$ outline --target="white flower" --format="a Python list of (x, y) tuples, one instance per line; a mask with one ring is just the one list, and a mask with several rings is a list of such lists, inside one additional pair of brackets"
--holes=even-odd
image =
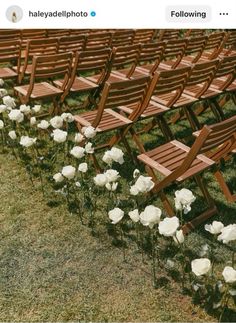
[(74, 178), (76, 171), (75, 167), (74, 167), (70, 165), (66, 166), (65, 165), (62, 169), (62, 172), (61, 172), (63, 176), (70, 180)]
[(152, 205), (150, 205), (146, 207), (143, 212), (140, 213), (140, 221), (144, 226), (148, 226), (151, 228), (153, 228), (155, 224), (159, 223), (160, 221), (161, 214), (161, 210), (158, 208)]
[(81, 173), (86, 173), (88, 169), (88, 165), (85, 161), (84, 163), (79, 164), (78, 169), (78, 171), (83, 172)]
[(64, 178), (60, 172), (58, 173), (56, 173), (53, 177), (53, 178), (55, 181), (55, 182), (59, 183), (63, 181), (64, 179)]
[[(138, 191), (138, 193), (146, 193), (150, 191), (154, 186), (155, 185), (151, 177), (145, 177), (142, 175), (140, 175), (135, 184), (134, 183), (135, 188), (131, 187), (130, 192), (132, 195), (137, 195), (132, 193)], [(136, 191), (135, 189), (136, 187)]]
[(123, 211), (119, 208), (114, 208), (114, 209), (109, 211), (108, 216), (109, 214), (109, 218), (112, 222), (112, 224), (117, 224), (124, 216), (124, 211)]
[(108, 183), (110, 182), (106, 183), (105, 187), (106, 187), (108, 191), (112, 191), (113, 192), (117, 189), (118, 183), (119, 182)]
[(96, 135), (96, 129), (94, 127), (90, 126), (86, 127), (84, 127), (82, 128), (82, 132), (87, 139), (91, 139), (95, 137)]
[(98, 186), (102, 187), (106, 185), (107, 181), (107, 176), (104, 174), (97, 174), (96, 177), (92, 178), (94, 179), (94, 183)]
[(139, 194), (139, 192), (138, 188), (134, 185), (130, 187), (130, 194), (135, 196)]
[(36, 113), (38, 113), (41, 109), (41, 105), (34, 105), (36, 106), (32, 107), (32, 110)]
[(175, 242), (175, 243), (180, 244), (182, 244), (183, 243), (185, 239), (184, 236), (182, 228), (181, 230), (177, 230), (174, 236), (173, 237), (173, 238)]
[(175, 215), (174, 217), (166, 218), (164, 218), (159, 224), (159, 228), (158, 226), (159, 232), (160, 234), (165, 236), (167, 237), (174, 236), (180, 224), (179, 225), (179, 220)]
[(82, 134), (78, 133), (76, 135), (75, 133), (75, 138), (74, 139), (75, 143), (80, 143), (84, 140), (84, 136)]
[(30, 125), (33, 126), (37, 123), (37, 121), (35, 117), (31, 117), (30, 120)]
[(85, 149), (86, 153), (91, 154), (95, 153), (94, 152), (94, 148), (92, 147), (92, 143), (88, 142), (85, 146)]
[(211, 268), (211, 263), (209, 259), (205, 258), (198, 258), (200, 259), (196, 259), (191, 262), (191, 268), (193, 272), (196, 276), (199, 276), (207, 274)]
[(222, 274), (226, 283), (232, 283), (236, 282), (236, 270), (234, 268), (227, 266), (226, 266), (223, 271)]
[(109, 183), (112, 182), (116, 182), (119, 178), (120, 177), (119, 172), (113, 169), (110, 169), (108, 170), (104, 173), (107, 178), (107, 182)]
[(231, 224), (225, 227), (221, 230), (221, 234), (218, 236), (218, 240), (221, 241), (226, 244), (231, 241), (236, 240), (236, 224)]
[(205, 226), (205, 230), (215, 235), (215, 234), (219, 234), (224, 227), (224, 224), (221, 222), (217, 221), (213, 221), (212, 224), (208, 225), (210, 224), (206, 224)]
[(6, 89), (1, 88), (0, 91), (0, 98), (4, 98), (2, 97), (7, 96), (8, 93)]
[(61, 116), (64, 121), (70, 123), (74, 121), (74, 116), (70, 113), (63, 113)]
[(0, 79), (0, 86), (3, 86), (4, 84), (4, 80), (2, 79)]
[(138, 177), (140, 175), (140, 171), (137, 169), (135, 169), (133, 173), (133, 177), (134, 179)]
[(31, 138), (27, 136), (21, 136), (20, 141), (20, 145), (22, 145), (22, 146), (27, 148), (31, 146), (36, 142), (37, 138)]
[(183, 210), (186, 215), (190, 210), (191, 212), (191, 205), (195, 200), (196, 199), (195, 197), (190, 190), (184, 188), (180, 190), (175, 192), (175, 206), (177, 210)]
[(84, 148), (79, 146), (76, 146), (72, 148), (70, 152), (71, 155), (78, 159), (82, 158), (83, 156), (84, 158), (85, 150)]
[(203, 256), (207, 255), (208, 251), (209, 251), (209, 247), (208, 244), (205, 244), (201, 246), (201, 250), (199, 252), (199, 256), (201, 257), (205, 257)]
[(16, 104), (15, 103), (15, 99), (9, 96), (4, 96), (3, 99), (3, 104), (10, 108), (15, 108)]
[(118, 162), (116, 163), (123, 164), (124, 162), (124, 157), (123, 159), (124, 154), (121, 149), (119, 149), (115, 147), (114, 147), (110, 150), (106, 151), (102, 159), (106, 164), (111, 165), (113, 161)]
[(0, 130), (4, 128), (4, 123), (1, 119), (0, 122)]
[(14, 140), (17, 138), (16, 132), (13, 130), (8, 133), (8, 134), (11, 139)]
[(44, 130), (48, 129), (49, 125), (50, 125), (48, 121), (44, 120), (41, 120), (39, 124), (38, 123), (37, 127)]
[(25, 105), (21, 105), (20, 108), (20, 110), (23, 114), (28, 115), (29, 114), (31, 110), (30, 111), (30, 106)]
[(0, 105), (0, 113), (2, 113), (6, 111), (7, 109), (6, 105), (2, 105), (4, 104)]
[(50, 121), (51, 126), (54, 128), (58, 129), (62, 127), (63, 125), (63, 118), (59, 116), (54, 116), (56, 117), (53, 117)]
[(54, 129), (56, 130), (53, 130), (52, 136), (55, 142), (62, 143), (66, 141), (67, 137), (67, 132), (65, 131), (63, 131), (59, 129)]
[(20, 113), (20, 110), (14, 109), (13, 110), (12, 109), (8, 115), (9, 119), (13, 121), (15, 121), (19, 123), (23, 121), (24, 119), (24, 115), (21, 111)]
[(138, 209), (136, 209), (134, 210), (129, 212), (128, 214), (131, 220), (136, 223), (140, 220), (140, 217)]

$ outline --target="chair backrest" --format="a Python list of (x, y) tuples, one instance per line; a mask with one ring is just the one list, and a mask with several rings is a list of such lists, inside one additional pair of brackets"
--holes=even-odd
[(137, 66), (141, 48), (141, 44), (134, 44), (136, 45), (132, 45), (115, 47), (115, 56), (112, 65), (112, 69), (118, 70), (127, 67), (126, 77), (130, 77), (134, 71), (136, 66)]
[(163, 60), (166, 60), (171, 59), (173, 62), (171, 68), (176, 68), (180, 62), (185, 52), (187, 46), (188, 40), (186, 39), (178, 39), (174, 40), (171, 40), (167, 41), (165, 49), (163, 56)]
[(63, 95), (62, 100), (67, 96), (77, 76), (90, 76), (99, 73), (99, 77), (96, 82), (101, 88), (105, 82), (108, 78), (110, 74), (112, 61), (114, 57), (114, 50), (108, 48), (106, 49), (101, 49), (94, 51), (84, 51), (76, 53), (73, 67), (70, 78), (68, 82)]
[(135, 31), (133, 30), (118, 30), (114, 32), (113, 31), (112, 40), (112, 44), (111, 42), (112, 47), (124, 46), (133, 44), (134, 34), (135, 36)]
[(220, 63), (218, 66), (215, 76), (215, 78), (219, 78), (225, 76), (225, 78), (222, 78), (221, 81), (219, 88), (219, 90), (223, 91), (235, 80), (236, 74), (236, 54), (231, 56), (226, 56), (221, 59), (220, 58)]
[(56, 37), (69, 36), (70, 34), (70, 30), (68, 29), (47, 29), (47, 37)]
[(97, 115), (93, 123), (93, 127), (97, 127), (102, 117), (103, 111), (106, 109), (113, 109), (124, 106), (132, 105), (136, 107), (129, 117), (130, 120), (132, 120), (140, 108), (142, 104), (145, 99), (149, 86), (150, 80), (150, 76), (145, 76), (140, 78), (136, 79), (110, 83), (106, 82), (103, 90), (101, 94), (100, 101), (97, 107)]
[[(154, 75), (156, 76), (157, 80), (152, 90), (152, 99), (156, 102), (164, 105), (167, 107), (171, 108), (180, 97), (183, 92), (191, 71), (191, 67), (187, 67), (181, 68), (174, 70), (172, 70), (157, 72)], [(143, 112), (141, 110), (141, 115)]]
[(166, 44), (165, 42), (157, 42), (153, 43), (148, 43), (142, 44), (138, 61), (138, 65), (146, 64), (149, 63), (153, 63), (153, 66), (150, 71), (150, 74), (153, 74), (156, 70), (159, 65), (159, 64), (162, 59)]
[(92, 33), (88, 35), (87, 35), (86, 39), (85, 50), (91, 50), (96, 49), (96, 50), (100, 48), (103, 49), (111, 46), (112, 34), (111, 32), (95, 32), (97, 33)]
[(206, 44), (208, 38), (206, 37), (208, 36), (201, 36), (199, 37), (191, 37), (188, 39), (188, 43), (186, 48), (185, 51), (185, 56), (191, 55), (192, 57), (191, 63), (196, 63), (199, 59), (201, 56)]
[(4, 63), (17, 64), (17, 73), (19, 72), (21, 55), (21, 41), (19, 40), (11, 40), (13, 41), (8, 41), (0, 42), (0, 63)]
[(91, 29), (70, 29), (70, 36), (75, 35), (84, 35), (89, 34), (90, 30)]
[(224, 44), (225, 34), (226, 36), (225, 32), (214, 32), (216, 33), (211, 33), (208, 37), (208, 39), (203, 52), (203, 55), (206, 55), (209, 60), (217, 58), (221, 51), (222, 51)]
[(197, 37), (204, 36), (205, 32), (205, 30), (203, 29), (189, 29), (184, 33), (184, 37)]
[(216, 59), (214, 60), (201, 63), (196, 63), (192, 68), (184, 91), (187, 93), (189, 92), (187, 91), (191, 91), (191, 95), (197, 98), (201, 96), (206, 92), (210, 85), (216, 73), (219, 64), (219, 60)]
[(63, 77), (63, 81), (62, 84), (61, 89), (64, 90), (68, 82), (71, 73), (73, 57), (73, 53), (68, 52), (64, 53), (51, 55), (39, 56), (33, 56), (32, 69), (32, 73), (31, 73), (29, 89), (27, 95), (29, 97), (34, 87), (35, 81), (45, 79), (48, 81), (61, 77)]
[(134, 31), (136, 32), (135, 33), (133, 42), (134, 44), (139, 43), (148, 43), (152, 41), (154, 36), (155, 30), (153, 29), (138, 29)]
[(21, 36), (21, 31), (16, 29), (0, 29), (0, 41), (5, 41), (20, 40)]
[(81, 35), (77, 34), (79, 35), (73, 35), (60, 37), (59, 40), (59, 52), (67, 52), (65, 51), (72, 52), (80, 51), (84, 50), (85, 46), (85, 44), (86, 36), (82, 34)]
[(24, 49), (27, 45), (28, 40), (38, 39), (42, 39), (47, 37), (47, 34), (45, 29), (24, 29), (22, 30), (21, 31), (22, 49)]
[(178, 29), (161, 29), (159, 32), (158, 36), (158, 40), (161, 41), (177, 40), (179, 38), (180, 30)]
[(26, 47), (23, 64), (20, 71), (19, 79), (18, 80), (20, 84), (25, 76), (25, 72), (32, 59), (33, 56), (48, 55), (56, 54), (58, 51), (58, 39), (56, 38), (46, 38), (42, 39), (36, 39), (28, 40), (26, 46)]

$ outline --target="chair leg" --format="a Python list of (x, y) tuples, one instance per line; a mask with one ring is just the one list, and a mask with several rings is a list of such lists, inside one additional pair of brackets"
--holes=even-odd
[(126, 137), (121, 135), (121, 140), (123, 143), (125, 147), (128, 154), (133, 162), (137, 165), (138, 165), (138, 161), (136, 157), (137, 156), (134, 156), (133, 152), (129, 144), (127, 139), (126, 138)]
[(204, 183), (202, 178), (201, 175), (195, 175), (194, 178), (196, 181), (206, 201), (208, 206), (207, 210), (202, 213), (198, 216), (184, 225), (183, 228), (182, 228), (185, 234), (189, 232), (200, 224), (205, 221), (209, 218), (218, 213), (218, 211), (214, 201), (210, 195), (206, 186)]
[(193, 131), (196, 131), (201, 129), (201, 126), (198, 120), (191, 107), (189, 105), (188, 107), (184, 107), (184, 111), (187, 118)]
[(235, 202), (236, 200), (236, 194), (232, 194), (222, 174), (218, 169), (214, 174), (214, 175), (218, 182), (228, 202)]
[(214, 99), (210, 102), (211, 107), (215, 106), (214, 107), (215, 109), (219, 117), (218, 116), (219, 121), (221, 121), (225, 120), (225, 117), (222, 109), (216, 98)]
[(167, 142), (168, 142), (174, 139), (174, 137), (168, 124), (163, 115), (158, 115), (160, 116), (156, 117), (157, 122), (159, 127), (163, 134)]
[(96, 158), (95, 154), (91, 154), (90, 157), (93, 162), (95, 169), (96, 173), (101, 173), (102, 171), (102, 169), (98, 162), (97, 158)]
[(138, 132), (138, 134), (145, 133), (147, 133), (151, 130), (157, 125), (157, 121), (156, 118), (153, 118), (143, 129)]
[(177, 122), (178, 121), (184, 118), (185, 116), (183, 109), (181, 109), (177, 112), (176, 112), (174, 116), (170, 118), (170, 119), (169, 123), (176, 124)]
[[(163, 205), (166, 211), (168, 216), (171, 217), (175, 215), (175, 213), (170, 202), (169, 201), (166, 195), (163, 191), (159, 191), (158, 194), (159, 195)], [(145, 168), (149, 176), (152, 177), (153, 180), (155, 184), (158, 182), (157, 176), (152, 168), (146, 165), (146, 167)], [(155, 194), (155, 191), (154, 191), (150, 193), (152, 194), (151, 195)]]

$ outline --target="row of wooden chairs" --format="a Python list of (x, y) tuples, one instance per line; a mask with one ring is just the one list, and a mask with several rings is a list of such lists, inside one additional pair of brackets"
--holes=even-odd
[[(225, 36), (224, 32), (220, 32), (212, 34), (208, 37), (204, 36), (174, 40), (170, 40), (166, 42), (161, 42), (130, 45), (126, 47), (122, 46), (118, 46), (120, 53), (124, 52), (127, 58), (123, 57), (122, 62), (124, 66), (130, 65), (119, 72), (126, 77), (136, 77), (144, 73), (148, 74), (153, 73), (157, 70), (166, 69), (172, 69), (201, 61), (210, 60), (222, 55), (223, 45)], [(27, 44), (23, 59), (21, 60), (22, 50), (20, 41), (16, 40), (0, 43), (0, 62), (14, 66), (13, 70), (10, 66), (0, 68), (0, 78), (18, 78), (18, 82), (21, 83), (24, 77), (31, 74), (32, 64), (32, 57), (36, 55), (49, 55), (66, 52), (97, 51), (109, 47), (110, 37), (107, 33), (101, 34), (99, 33), (97, 38), (90, 39), (83, 35), (67, 37), (29, 40)], [(229, 55), (235, 52), (228, 49), (223, 53)], [(130, 58), (129, 51), (132, 53), (132, 59)], [(132, 52), (135, 48), (135, 54)]]
[[(174, 212), (164, 192), (165, 188), (174, 183), (180, 183), (193, 177), (202, 192), (208, 208), (202, 213), (184, 226), (184, 231), (187, 232), (213, 215), (217, 213), (217, 209), (214, 200), (212, 199), (202, 178), (202, 173), (208, 170), (212, 170), (226, 197), (231, 202), (236, 200), (236, 196), (231, 193), (220, 169), (222, 159), (227, 161), (236, 147), (236, 116), (216, 124), (209, 126), (204, 126), (200, 132), (194, 134), (198, 137), (192, 147), (187, 146), (181, 142), (176, 140), (172, 140), (161, 146), (155, 148), (150, 151), (145, 151), (144, 146), (136, 132), (134, 126), (143, 114), (150, 106), (155, 107), (155, 103), (154, 99), (158, 96), (157, 90), (159, 89), (159, 95), (163, 94), (162, 89), (166, 94), (166, 85), (160, 81), (165, 74), (173, 73), (173, 71), (154, 73), (154, 77), (146, 76), (138, 79), (122, 81), (114, 83), (106, 83), (102, 93), (100, 101), (98, 102), (95, 110), (85, 112), (75, 116), (76, 123), (80, 131), (85, 126), (92, 126), (96, 128), (99, 134), (113, 131), (110, 140), (105, 144), (96, 148), (111, 147), (121, 141), (122, 141), (132, 157), (132, 152), (127, 139), (128, 132), (132, 136), (140, 152), (138, 159), (145, 165), (149, 175), (153, 178), (155, 185), (153, 191), (160, 196), (167, 212), (171, 216)], [(95, 154), (93, 157), (95, 166), (99, 172), (99, 165)], [(132, 107), (132, 113), (125, 115), (122, 112)], [(162, 180), (157, 179), (156, 172), (162, 175)], [(186, 78), (188, 73), (188, 68), (186, 68)]]

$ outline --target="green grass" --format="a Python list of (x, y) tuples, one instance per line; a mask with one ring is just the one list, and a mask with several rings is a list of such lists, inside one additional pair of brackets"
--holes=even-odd
[[(10, 153), (0, 154), (0, 244), (0, 320), (21, 322), (57, 321), (150, 322), (184, 322), (217, 322), (215, 314), (198, 305), (194, 305), (191, 296), (181, 294), (181, 287), (178, 279), (163, 268), (158, 268), (158, 289), (153, 289), (150, 262), (146, 253), (144, 263), (132, 240), (126, 251), (127, 262), (123, 262), (123, 250), (113, 245), (113, 238), (109, 233), (106, 225), (98, 224), (96, 237), (92, 235), (89, 227), (82, 224), (77, 216), (69, 213), (64, 200), (59, 196), (51, 195), (49, 201), (44, 199), (37, 183), (34, 189), (25, 171), (16, 161)], [(226, 224), (235, 223), (236, 205), (227, 203), (219, 187), (209, 172), (204, 176), (212, 195), (216, 201), (220, 213), (214, 219), (222, 220)], [(192, 251), (197, 257), (197, 252), (204, 243), (208, 243), (210, 237), (203, 229), (203, 225), (188, 237), (188, 245), (193, 247)], [(192, 180), (180, 186), (190, 188), (197, 196), (192, 212), (186, 216), (186, 220), (197, 214), (202, 207), (202, 200), (199, 191)], [(163, 138), (156, 128), (152, 133), (142, 137), (149, 149), (163, 142)], [(218, 254), (217, 268), (220, 273), (229, 254), (226, 247), (219, 245), (215, 246)], [(184, 120), (172, 128), (177, 138), (183, 138), (190, 135), (191, 131)], [(235, 160), (231, 159), (223, 170), (235, 189)], [(233, 309), (226, 313), (225, 321), (236, 322), (236, 313)], [(167, 193), (173, 202), (175, 186), (168, 189)], [(131, 169), (135, 166), (128, 160), (127, 169)], [(100, 214), (106, 222), (107, 216), (105, 211)], [(126, 174), (127, 168), (120, 167), (120, 172)], [(161, 202), (157, 199), (153, 202), (162, 208)], [(230, 103), (229, 114), (233, 112), (234, 107)], [(200, 121), (206, 122), (203, 116)], [(213, 117), (207, 113), (207, 118)]]

